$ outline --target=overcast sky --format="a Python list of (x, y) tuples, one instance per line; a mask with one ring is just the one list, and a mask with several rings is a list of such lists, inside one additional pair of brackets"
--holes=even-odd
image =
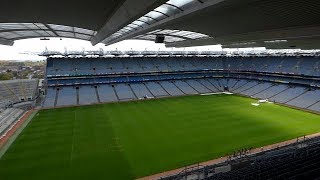
[(91, 50), (99, 50), (101, 47), (105, 50), (139, 50), (139, 51), (146, 50), (208, 50), (217, 51), (222, 50), (220, 46), (206, 46), (187, 48), (165, 48), (165, 44), (157, 44), (151, 41), (137, 40), (128, 40), (124, 41), (108, 46), (104, 46), (103, 44), (99, 44), (93, 47), (90, 42), (81, 40), (71, 39), (63, 38), (65, 39), (60, 40), (60, 38), (50, 38), (50, 40), (41, 40), (39, 38), (35, 39), (30, 39), (15, 41), (15, 44), (12, 46), (6, 46), (0, 45), (0, 60), (40, 60), (45, 59), (34, 54), (42, 52), (47, 48), (48, 50), (64, 52), (66, 49), (71, 51)]

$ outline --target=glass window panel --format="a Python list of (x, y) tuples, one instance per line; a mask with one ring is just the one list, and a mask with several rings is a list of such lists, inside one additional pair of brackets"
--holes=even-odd
[(147, 25), (149, 25), (141, 21), (135, 21), (131, 23), (137, 25), (138, 25), (143, 27)]
[(127, 33), (131, 31), (128, 29), (122, 29), (117, 32), (122, 33)]
[(48, 29), (44, 24), (38, 23), (34, 23), (34, 25), (35, 25), (41, 29)]
[(15, 31), (14, 33), (18, 34), (22, 37), (30, 37), (41, 36), (38, 31)]
[(135, 30), (134, 29), (134, 28), (126, 26), (127, 27), (122, 28), (129, 31)]
[[(3, 30), (10, 30), (27, 29), (37, 29), (41, 28), (44, 29), (48, 29), (42, 25), (42, 27), (40, 23), (33, 24), (34, 23), (0, 23), (0, 29)], [(39, 24), (39, 27), (35, 25), (38, 25)]]
[(155, 40), (156, 36), (157, 35), (145, 35), (138, 38), (139, 39), (151, 40)]
[(7, 30), (14, 29), (22, 29), (22, 26), (18, 24), (12, 23), (1, 23), (0, 25), (0, 29), (9, 29)]
[(171, 33), (171, 35), (184, 36), (192, 34), (194, 32), (186, 31), (177, 31), (179, 32), (175, 32)]
[(153, 19), (152, 18), (143, 16), (144, 17), (142, 17), (138, 19), (147, 23), (151, 24), (157, 21)]
[(115, 37), (122, 35), (124, 33), (117, 32), (115, 33), (110, 37), (114, 36)]
[(139, 26), (134, 24), (130, 24), (126, 26), (136, 29), (140, 28), (139, 27)]
[(148, 13), (145, 15), (154, 19), (157, 19), (158, 21), (163, 19), (167, 17), (166, 16), (158, 12), (152, 11)]
[(195, 39), (198, 38), (202, 38), (207, 37), (209, 36), (202, 34), (198, 33), (194, 33), (192, 34), (184, 36), (186, 37)]
[(22, 27), (22, 29), (39, 29), (39, 27), (34, 24), (30, 23), (22, 23), (20, 24)]
[(51, 31), (46, 31), (46, 35), (47, 34), (51, 36), (57, 36)]
[(92, 36), (83, 34), (80, 34), (76, 33), (75, 36), (77, 38), (86, 40), (90, 40)]
[(196, 0), (170, 0), (166, 3), (174, 5), (184, 10), (189, 9), (191, 7), (195, 6), (199, 4), (202, 4)]
[(35, 36), (43, 36), (44, 37), (51, 36), (51, 34), (50, 34), (46, 31), (40, 30), (36, 30), (38, 31), (31, 31), (35, 33), (34, 37)]
[(171, 34), (172, 33), (180, 31), (178, 30), (163, 30), (156, 33), (159, 34)]
[(69, 37), (73, 38), (74, 37), (74, 33), (72, 32), (66, 32), (60, 31), (56, 31), (56, 33), (60, 36), (65, 37)]
[(48, 37), (55, 36), (55, 34), (54, 33), (50, 31), (40, 30), (32, 30), (28, 31), (18, 31), (6, 32), (2, 32), (0, 33), (0, 37), (2, 37), (10, 39), (16, 39), (34, 37)]
[(163, 31), (160, 29), (156, 30), (146, 33), (149, 34), (156, 34), (160, 31)]
[(75, 32), (85, 34), (91, 35), (95, 32), (94, 31), (86, 29), (80, 28), (75, 27), (74, 30)]
[(9, 39), (13, 39), (16, 38), (21, 37), (21, 35), (11, 32), (1, 32), (0, 35), (0, 37)]
[(73, 27), (60, 25), (51, 24), (47, 24), (54, 30), (69, 31), (73, 31)]
[(180, 10), (173, 6), (171, 6), (167, 4), (164, 4), (162, 5), (155, 9), (155, 10), (163, 13), (169, 16), (170, 16), (172, 15), (180, 12)]
[(169, 36), (165, 36), (165, 42), (176, 42), (185, 40), (185, 39), (177, 37)]

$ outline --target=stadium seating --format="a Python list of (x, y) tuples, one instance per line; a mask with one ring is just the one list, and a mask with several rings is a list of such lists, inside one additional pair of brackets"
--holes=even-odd
[(112, 85), (109, 85), (105, 84), (107, 85), (102, 85), (98, 86), (98, 91), (101, 103), (102, 102), (114, 102), (119, 101), (119, 98), (115, 92), (114, 87), (113, 89)]
[(179, 96), (184, 95), (186, 94), (173, 83), (174, 82), (168, 81), (164, 81), (160, 82), (160, 83), (165, 90), (166, 88), (166, 90), (170, 95), (175, 96)]
[(53, 107), (55, 104), (56, 95), (57, 91), (56, 93), (56, 88), (49, 87), (47, 90), (46, 98), (44, 102), (43, 107)]
[(96, 90), (94, 87), (90, 86), (81, 86), (79, 89), (79, 104), (85, 105), (88, 104), (93, 104), (98, 103), (98, 100)]
[(310, 90), (300, 96), (288, 102), (287, 104), (294, 106), (300, 107), (303, 108), (307, 108), (311, 105), (319, 101), (320, 100), (316, 98), (319, 97), (320, 97), (320, 90)]
[(253, 97), (261, 99), (268, 99), (278, 94), (279, 93), (280, 93), (289, 88), (287, 85), (281, 84), (275, 84), (277, 83), (273, 84), (273, 86), (268, 89), (266, 89), (263, 91), (256, 93), (258, 94), (253, 95)]
[(270, 100), (281, 103), (286, 103), (290, 101), (294, 98), (301, 95), (307, 91), (304, 87), (293, 87), (291, 88), (290, 88), (284, 91), (279, 94), (277, 94), (277, 95), (270, 98)]
[(246, 90), (241, 93), (248, 96), (252, 96), (269, 88), (272, 86), (272, 83), (266, 82), (262, 82), (258, 84), (258, 85)]
[(38, 80), (34, 79), (30, 80), (16, 80), (0, 81), (0, 108), (3, 107), (9, 106), (19, 102), (35, 100), (33, 99), (36, 97), (38, 84)]
[(67, 87), (63, 87), (58, 90), (57, 103), (56, 105), (59, 106), (67, 106), (76, 105), (78, 104), (77, 100), (77, 96), (76, 89), (77, 88), (71, 87), (65, 86)]
[[(319, 111), (320, 61), (317, 57), (282, 57), (271, 56), (267, 57), (139, 57), (83, 58), (49, 58), (47, 65), (47, 81), (48, 87), (46, 99), (43, 104), (43, 107), (51, 107), (81, 105), (110, 102), (134, 100), (148, 98), (156, 98), (172, 96), (193, 95), (216, 92), (229, 91), (233, 93), (249, 96), (260, 99), (267, 99), (271, 101), (314, 111)], [(7, 92), (10, 99), (20, 99), (16, 96)], [(6, 87), (0, 87), (0, 91)]]
[(134, 83), (129, 85), (131, 86), (131, 87), (134, 93), (137, 97), (139, 99), (150, 98), (154, 97), (144, 84), (140, 83)]
[(22, 116), (25, 111), (25, 110), (18, 108), (8, 108), (1, 112), (0, 115), (0, 137), (5, 134), (6, 131), (13, 125), (16, 120)]
[(136, 99), (136, 98), (134, 94), (128, 84), (116, 84), (114, 87), (115, 90), (120, 100), (132, 100)]
[(207, 88), (197, 81), (195, 80), (186, 80), (185, 82), (191, 87), (198, 92), (203, 94), (205, 93), (209, 93), (211, 92), (210, 89)]
[(172, 82), (185, 94), (199, 94), (199, 92), (198, 92), (187, 83), (184, 81), (179, 80), (177, 81)]
[(159, 83), (155, 82), (146, 82), (145, 85), (150, 92), (151, 92), (154, 97), (161, 97), (170, 96), (166, 91)]

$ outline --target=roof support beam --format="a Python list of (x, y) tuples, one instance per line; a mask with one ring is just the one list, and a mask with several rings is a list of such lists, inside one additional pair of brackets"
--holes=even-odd
[(193, 13), (201, 11), (203, 9), (207, 8), (211, 6), (214, 6), (223, 2), (228, 1), (226, 0), (210, 0), (190, 9), (184, 10), (184, 11), (180, 13), (169, 17), (155, 23), (142, 29), (135, 31), (127, 35), (123, 36), (120, 38), (113, 40), (109, 42), (105, 42), (107, 46), (108, 45), (111, 44), (127, 39), (133, 38), (138, 35), (144, 34), (151, 31), (158, 29), (163, 25), (170, 22), (171, 23), (178, 20), (183, 17), (193, 14)]
[(0, 44), (3, 45), (13, 46), (14, 42), (13, 40), (3, 39), (5, 38), (0, 38)]
[(166, 2), (168, 0), (126, 0), (123, 4), (113, 15), (100, 29), (96, 35), (92, 38), (91, 42), (94, 46), (95, 45), (99, 43), (109, 36), (116, 32), (125, 26), (149, 12), (160, 5)]
[(53, 33), (58, 37), (59, 36), (56, 32), (56, 31), (51, 28), (48, 24), (42, 24), (51, 31), (53, 32), (51, 33)]

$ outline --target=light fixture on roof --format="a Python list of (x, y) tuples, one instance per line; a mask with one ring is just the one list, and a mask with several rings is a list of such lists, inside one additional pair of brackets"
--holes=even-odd
[(43, 37), (45, 38), (40, 38), (40, 40), (49, 40), (51, 39), (47, 38)]

